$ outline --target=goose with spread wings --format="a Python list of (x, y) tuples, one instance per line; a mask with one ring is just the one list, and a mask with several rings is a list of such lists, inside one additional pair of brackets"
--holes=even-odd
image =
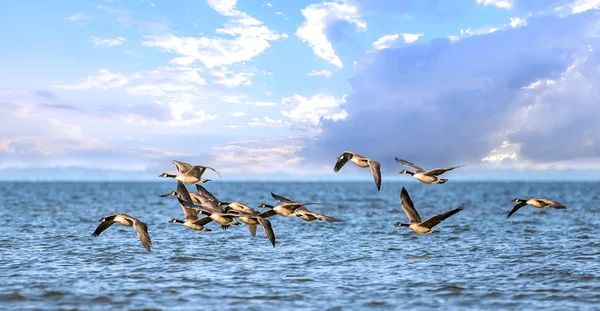
[(263, 203), (258, 206), (260, 208), (268, 208), (273, 212), (282, 216), (291, 217), (296, 216), (295, 211), (299, 208), (311, 204), (319, 204), (314, 202), (305, 203), (295, 202), (291, 200), (281, 196), (275, 194), (271, 192), (273, 198), (281, 204), (275, 206)]
[(547, 199), (539, 198), (535, 198), (523, 199), (515, 198), (511, 201), (517, 203), (510, 211), (507, 217), (508, 218), (514, 213), (522, 207), (528, 205), (537, 208), (549, 208), (562, 209), (566, 209), (565, 205), (561, 203)]
[(464, 207), (464, 205), (460, 205), (458, 208), (442, 213), (435, 215), (424, 221), (421, 220), (421, 217), (415, 207), (405, 187), (403, 187), (401, 191), (400, 197), (401, 205), (403, 209), (407, 215), (409, 219), (409, 223), (407, 224), (399, 222), (393, 225), (398, 226), (407, 227), (417, 234), (427, 234), (435, 232), (431, 229), (440, 223), (440, 222), (461, 211)]
[[(181, 220), (174, 218), (169, 222), (174, 223), (179, 223), (188, 228), (193, 230), (200, 231), (213, 231), (205, 227), (203, 226), (212, 221), (212, 219), (208, 216), (200, 218), (198, 216), (198, 211), (190, 208), (182, 204), (180, 204), (184, 214), (186, 220)], [(184, 201), (189, 202), (193, 201), (191, 196), (187, 189), (183, 183), (177, 180), (177, 189), (176, 196)]]
[(337, 161), (334, 167), (334, 172), (339, 172), (344, 165), (349, 161), (353, 162), (355, 164), (359, 167), (364, 168), (370, 167), (373, 175), (376, 186), (378, 191), (380, 191), (381, 182), (381, 178), (380, 163), (371, 159), (365, 157), (357, 153), (353, 152), (345, 151), (339, 156)]
[(252, 236), (256, 236), (256, 230), (258, 225), (262, 226), (268, 238), (271, 242), (274, 248), (275, 246), (276, 240), (274, 232), (272, 228), (271, 223), (267, 218), (277, 214), (273, 210), (269, 210), (261, 213), (249, 206), (239, 202), (221, 202), (224, 206), (224, 211), (227, 213), (236, 215), (238, 216), (234, 216), (247, 225), (250, 232)]
[(101, 222), (91, 236), (97, 237), (104, 231), (115, 223), (130, 227), (133, 226), (137, 233), (139, 239), (148, 252), (151, 252), (151, 239), (148, 233), (148, 228), (146, 223), (142, 222), (135, 218), (131, 216), (124, 214), (113, 214), (100, 218), (99, 221)]
[(192, 165), (187, 163), (175, 160), (172, 160), (180, 174), (181, 175), (174, 175), (166, 173), (162, 173), (157, 177), (169, 178), (173, 178), (186, 184), (195, 184), (204, 183), (210, 181), (209, 179), (203, 179), (202, 176), (207, 169), (209, 169), (221, 176), (219, 172), (212, 168), (207, 166), (196, 165)]
[[(328, 216), (311, 211), (303, 206), (294, 210), (294, 214), (302, 219), (306, 221), (322, 220), (330, 222), (340, 222), (343, 220)], [(273, 198), (281, 203), (298, 203), (279, 195), (272, 193), (271, 194)], [(310, 203), (304, 203), (304, 205), (313, 204), (321, 204), (312, 202)]]
[(438, 168), (428, 171), (424, 170), (423, 168), (405, 160), (394, 158), (400, 164), (411, 168), (415, 170), (415, 172), (410, 171), (406, 170), (401, 170), (399, 174), (409, 174), (414, 178), (424, 183), (429, 184), (443, 184), (449, 180), (436, 177), (448, 171), (464, 166), (465, 165), (461, 165), (452, 167), (444, 168)]

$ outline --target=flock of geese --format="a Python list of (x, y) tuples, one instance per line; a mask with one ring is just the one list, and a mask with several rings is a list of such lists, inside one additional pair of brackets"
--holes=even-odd
[[(262, 227), (274, 248), (277, 241), (269, 218), (276, 215), (297, 217), (306, 221), (313, 221), (317, 220), (333, 222), (339, 222), (343, 220), (310, 211), (305, 205), (320, 204), (319, 202), (296, 202), (271, 192), (271, 196), (280, 204), (274, 206), (263, 203), (257, 206), (267, 210), (262, 212), (240, 202), (222, 202), (200, 184), (211, 181), (201, 177), (208, 168), (221, 176), (216, 170), (208, 166), (194, 165), (179, 161), (172, 160), (180, 174), (176, 175), (162, 173), (158, 177), (175, 179), (177, 183), (176, 190), (159, 196), (162, 197), (176, 196), (184, 215), (184, 220), (173, 218), (170, 222), (180, 224), (192, 230), (201, 231), (213, 231), (205, 226), (212, 221), (219, 224), (223, 230), (227, 230), (232, 225), (241, 225), (237, 220), (247, 225), (251, 235), (255, 237), (258, 225)], [(404, 186), (400, 193), (400, 203), (408, 217), (409, 223), (396, 222), (393, 226), (407, 227), (417, 234), (428, 234), (434, 232), (433, 228), (444, 220), (464, 209), (464, 205), (443, 213), (437, 214), (424, 221), (421, 218)], [(133, 226), (143, 246), (150, 252), (152, 243), (148, 230), (147, 224), (127, 214), (113, 214), (101, 218), (97, 227), (92, 236), (97, 237), (114, 223), (118, 223), (124, 226)], [(399, 174), (407, 174), (419, 181), (426, 184), (443, 184), (449, 180), (437, 177), (445, 172), (464, 166), (462, 165), (445, 168), (438, 168), (427, 171), (421, 167), (405, 160), (395, 158), (396, 162), (415, 171), (401, 170)], [(378, 192), (381, 186), (381, 176), (380, 163), (354, 152), (346, 151), (339, 156), (334, 168), (334, 172), (339, 172), (346, 163), (350, 161), (362, 168), (370, 167)], [(529, 205), (536, 208), (545, 208), (566, 209), (565, 205), (551, 200), (540, 198), (518, 199), (511, 200), (516, 203), (508, 214), (507, 218), (524, 206)], [(194, 184), (197, 192), (189, 192), (184, 184)]]

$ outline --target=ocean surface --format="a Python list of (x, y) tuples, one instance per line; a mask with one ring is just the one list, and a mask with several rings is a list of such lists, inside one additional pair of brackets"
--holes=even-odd
[[(0, 183), (0, 310), (133, 310), (152, 309), (175, 310), (221, 309), (254, 310), (434, 310), (600, 310), (600, 183), (450, 182), (442, 185), (427, 185), (411, 182), (384, 182), (379, 193), (372, 182), (319, 183), (227, 182), (216, 180), (204, 185), (222, 201), (239, 201), (255, 207), (261, 203), (274, 204), (270, 191), (298, 201), (320, 201), (326, 204), (309, 206), (315, 211), (343, 219), (342, 223), (306, 222), (296, 217), (270, 217), (278, 241), (274, 249), (259, 226), (257, 237), (252, 238), (245, 225), (233, 226), (225, 232), (215, 223), (207, 224), (213, 232), (196, 232), (168, 221), (184, 217), (175, 197), (161, 198), (157, 195), (175, 190), (176, 182), (122, 183), (72, 182)], [(408, 220), (399, 203), (399, 193), (402, 186), (406, 187), (423, 219), (465, 203), (466, 209), (437, 225), (438, 233), (420, 236), (405, 228), (392, 226), (395, 222)], [(126, 213), (147, 223), (153, 246), (151, 254), (143, 248), (133, 228), (115, 224), (96, 238), (90, 238), (100, 218), (113, 213)], [(541, 210), (526, 206), (507, 219), (506, 215), (513, 205), (511, 198), (544, 197), (567, 204), (567, 210)]]

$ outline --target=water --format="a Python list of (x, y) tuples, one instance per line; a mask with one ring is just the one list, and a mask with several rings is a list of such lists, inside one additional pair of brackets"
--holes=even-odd
[[(243, 224), (224, 232), (214, 223), (208, 224), (213, 232), (196, 232), (167, 221), (174, 217), (183, 218), (175, 197), (161, 198), (157, 196), (175, 189), (175, 183), (0, 183), (0, 309), (36, 310), (79, 309), (91, 310), (122, 309), (239, 309), (270, 310), (293, 309), (330, 310), (382, 309), (455, 310), (495, 309), (591, 310), (600, 308), (600, 208), (599, 183), (473, 183), (449, 182), (443, 185), (385, 182), (378, 194), (373, 183), (228, 183), (217, 181), (205, 184), (218, 198), (229, 201), (237, 200), (255, 206), (261, 203), (273, 203), (270, 191), (301, 201), (326, 201), (328, 205), (311, 207), (316, 211), (344, 219), (343, 223), (305, 222), (296, 217), (271, 217), (278, 243), (273, 249), (261, 228), (253, 239)], [(400, 206), (398, 194), (405, 184), (423, 218), (466, 204), (467, 208), (438, 225), (438, 234), (418, 236), (406, 228), (393, 227), (396, 221), (408, 221)], [(126, 213), (148, 223), (154, 249), (150, 254), (142, 247), (133, 229), (116, 224), (97, 238), (89, 238), (101, 217), (113, 213)], [(567, 204), (567, 210), (542, 210), (524, 207), (507, 220), (506, 215), (512, 206), (511, 198), (531, 196), (546, 197)]]

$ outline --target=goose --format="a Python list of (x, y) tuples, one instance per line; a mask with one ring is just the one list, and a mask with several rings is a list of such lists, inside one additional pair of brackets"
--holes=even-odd
[(515, 198), (511, 201), (517, 203), (510, 211), (507, 217), (508, 218), (514, 213), (522, 207), (528, 205), (532, 206), (536, 208), (549, 208), (562, 209), (566, 209), (566, 206), (564, 204), (554, 201), (546, 199), (540, 198), (530, 198), (526, 200), (517, 198)]
[[(180, 204), (185, 216), (185, 220), (181, 220), (173, 218), (170, 222), (173, 223), (179, 223), (188, 228), (193, 230), (200, 231), (213, 231), (203, 226), (212, 221), (210, 217), (206, 216), (202, 218), (198, 219), (198, 212), (185, 206)], [(190, 194), (183, 183), (177, 180), (177, 189), (176, 196), (181, 199), (188, 202), (192, 201)]]
[(243, 204), (239, 202), (232, 202), (230, 203), (225, 203), (225, 212), (231, 214), (236, 214), (238, 219), (246, 224), (252, 236), (256, 236), (256, 230), (258, 225), (261, 225), (272, 244), (275, 248), (275, 235), (272, 228), (270, 221), (266, 218), (270, 217), (276, 214), (273, 210), (270, 210), (260, 213), (251, 207), (247, 205)]
[(436, 177), (448, 171), (464, 166), (464, 165), (455, 166), (455, 167), (442, 168), (438, 168), (428, 171), (426, 171), (422, 168), (410, 162), (401, 159), (395, 158), (396, 161), (400, 164), (414, 169), (415, 172), (404, 170), (400, 171), (400, 174), (408, 174), (420, 181), (427, 184), (443, 184), (449, 180)]
[(179, 161), (173, 160), (172, 161), (176, 166), (181, 175), (173, 175), (166, 173), (162, 173), (157, 177), (169, 178), (173, 178), (186, 184), (193, 184), (204, 183), (210, 181), (209, 179), (203, 179), (202, 176), (206, 169), (209, 169), (221, 176), (219, 172), (214, 169), (210, 167), (198, 165), (193, 166), (187, 163)]
[(235, 215), (230, 214), (226, 212), (215, 202), (201, 195), (201, 205), (195, 205), (191, 202), (187, 202), (178, 197), (177, 198), (181, 205), (195, 210), (207, 215), (214, 221), (220, 225), (223, 230), (227, 230), (231, 225), (239, 225), (239, 223), (234, 219)]
[(100, 223), (92, 235), (92, 237), (97, 237), (104, 231), (115, 223), (118, 223), (125, 226), (133, 226), (137, 232), (137, 234), (142, 244), (148, 252), (151, 252), (151, 239), (148, 233), (148, 228), (146, 223), (142, 222), (135, 218), (131, 216), (124, 214), (113, 214), (100, 218), (99, 221)]
[(295, 215), (306, 221), (322, 220), (330, 222), (343, 222), (341, 221), (343, 220), (332, 217), (316, 213), (309, 210), (306, 207), (302, 206), (304, 207), (300, 207), (295, 210)]
[[(185, 200), (196, 204), (201, 204), (201, 200), (200, 198), (201, 194), (200, 193), (192, 192), (188, 192), (188, 196), (189, 195), (191, 200)], [(161, 195), (159, 195), (159, 197), (178, 196), (178, 192), (174, 191), (169, 191), (171, 192)], [(197, 183), (196, 186), (203, 187), (199, 185)]]
[(305, 205), (303, 204), (305, 203), (280, 203), (279, 205), (275, 206), (263, 203), (258, 206), (260, 208), (267, 208), (271, 210), (277, 214), (288, 217), (295, 216), (296, 216), (295, 211), (297, 209)]
[[(332, 217), (316, 213), (309, 210), (303, 206), (298, 208), (294, 212), (295, 215), (306, 221), (323, 220), (331, 222), (340, 222), (343, 220)], [(298, 203), (289, 199), (271, 192), (273, 198), (281, 203)], [(303, 203), (304, 205), (315, 204), (321, 204), (319, 203), (312, 202), (310, 203)]]
[(351, 161), (358, 166), (362, 168), (370, 167), (373, 175), (376, 186), (378, 191), (380, 191), (381, 181), (380, 163), (353, 152), (346, 151), (340, 155), (334, 167), (334, 172), (339, 172), (344, 165), (349, 161)]
[(418, 212), (415, 208), (413, 202), (404, 186), (401, 191), (400, 197), (401, 205), (403, 209), (407, 215), (409, 219), (410, 224), (406, 224), (398, 222), (393, 226), (398, 226), (407, 227), (417, 234), (427, 234), (435, 232), (431, 229), (442, 221), (464, 209), (464, 205), (460, 205), (458, 208), (442, 213), (435, 215), (428, 219), (423, 222)]

